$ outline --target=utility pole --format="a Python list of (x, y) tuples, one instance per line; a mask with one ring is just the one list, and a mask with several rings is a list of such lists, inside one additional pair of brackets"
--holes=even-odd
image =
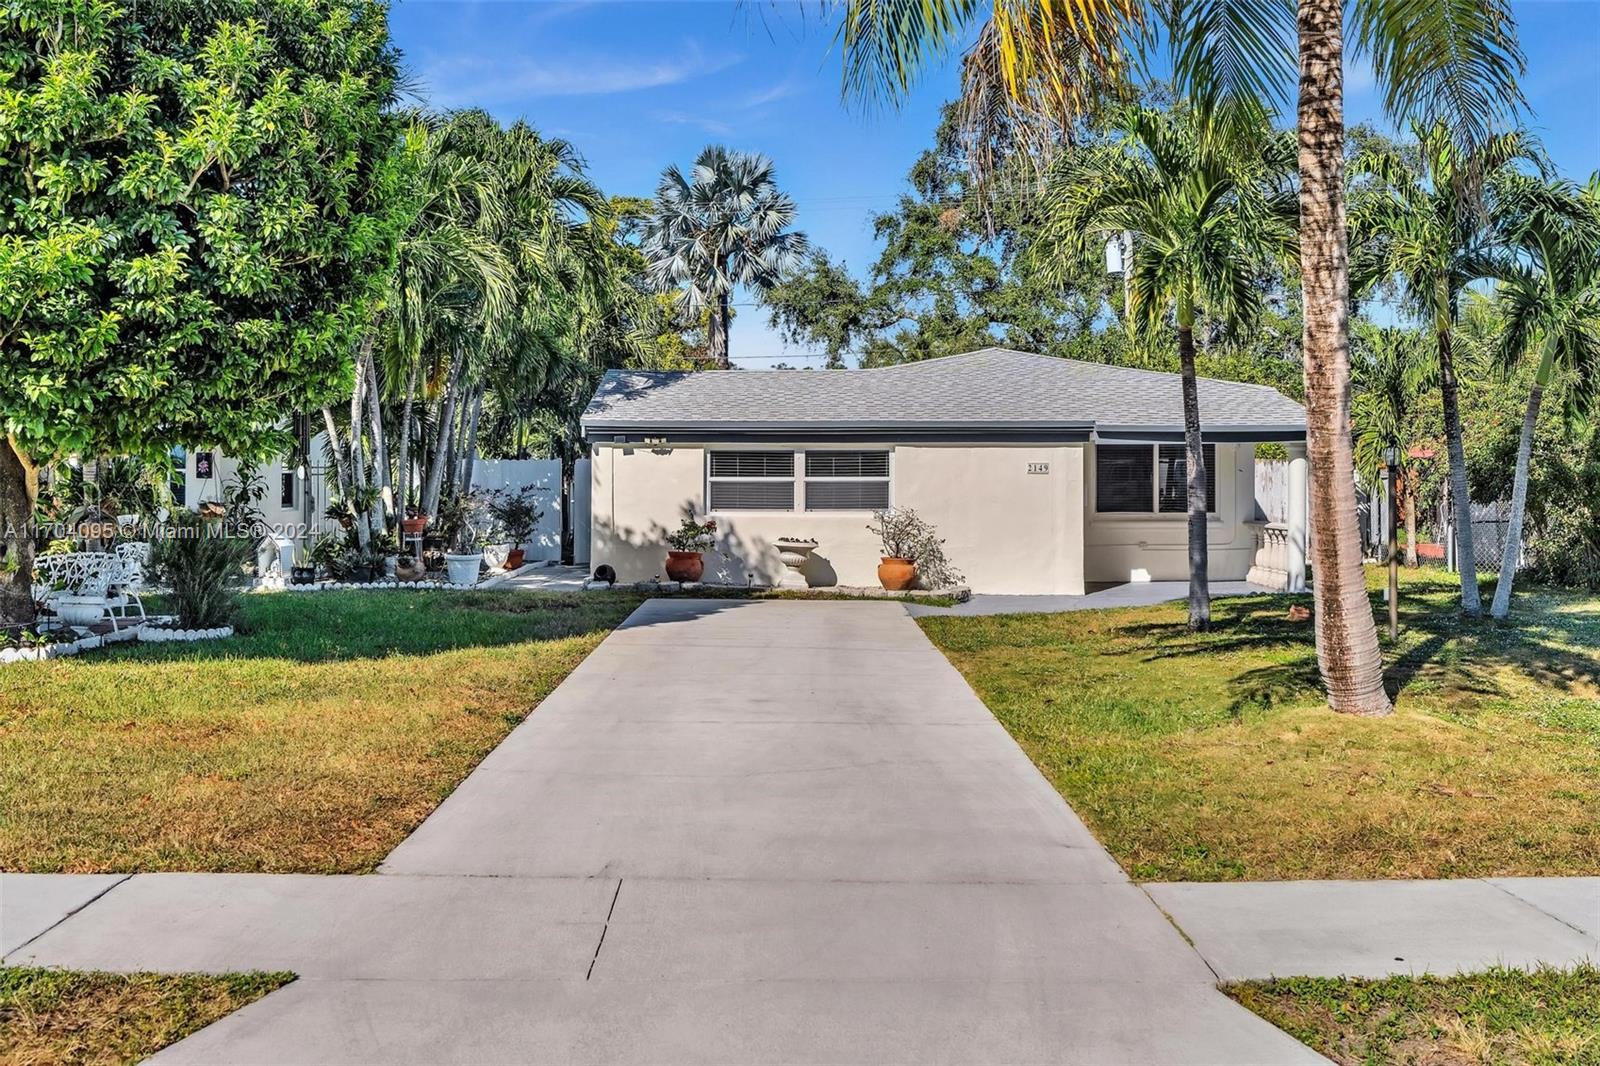
[(1388, 608), (1389, 634), (1391, 641), (1396, 640), (1398, 635), (1398, 521), (1399, 515), (1397, 487), (1397, 450), (1392, 446), (1386, 449), (1386, 477), (1388, 489), (1388, 534), (1387, 538), (1388, 560)]

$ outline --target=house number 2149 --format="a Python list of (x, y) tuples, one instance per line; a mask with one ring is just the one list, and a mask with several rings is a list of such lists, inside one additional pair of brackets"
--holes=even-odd
[(1027, 473), (1032, 474), (1047, 475), (1049, 472), (1049, 464), (1046, 462), (1027, 463)]

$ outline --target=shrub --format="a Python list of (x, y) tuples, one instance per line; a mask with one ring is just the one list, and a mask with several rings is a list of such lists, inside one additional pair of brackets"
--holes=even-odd
[(221, 627), (230, 624), (237, 609), (237, 589), (246, 577), (248, 565), (254, 560), (258, 538), (224, 520), (209, 520), (188, 511), (175, 512), (168, 527), (152, 543), (151, 564), (156, 579), (170, 587), (180, 627), (189, 629)]
[(919, 582), (925, 589), (947, 588), (960, 583), (964, 577), (949, 561), (944, 552), (944, 540), (937, 536), (935, 528), (910, 508), (874, 511), (872, 523), (866, 528), (879, 537), (884, 557), (908, 559), (916, 564)]

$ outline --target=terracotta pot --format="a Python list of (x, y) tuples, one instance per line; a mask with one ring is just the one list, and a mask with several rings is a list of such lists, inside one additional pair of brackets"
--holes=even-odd
[(908, 559), (895, 557), (882, 557), (876, 573), (884, 590), (896, 591), (909, 590), (916, 580), (916, 568), (914, 562)]
[(525, 550), (519, 546), (509, 551), (504, 567), (508, 570), (514, 570), (521, 567), (524, 563), (525, 559)]
[(703, 553), (696, 551), (681, 551), (669, 550), (667, 554), (666, 572), (669, 579), (680, 582), (697, 582), (701, 580), (704, 570)]
[(408, 535), (414, 535), (421, 534), (425, 529), (428, 521), (426, 516), (402, 519), (401, 524), (404, 533)]

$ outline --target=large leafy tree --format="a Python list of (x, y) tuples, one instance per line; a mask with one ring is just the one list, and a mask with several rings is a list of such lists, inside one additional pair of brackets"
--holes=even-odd
[(1531, 458), (1541, 406), (1547, 391), (1558, 378), (1563, 380), (1568, 421), (1585, 421), (1600, 404), (1600, 175), (1598, 171), (1581, 190), (1564, 181), (1548, 183), (1529, 177), (1512, 182), (1500, 206), (1508, 233), (1518, 250), (1518, 259), (1502, 280), (1498, 301), (1504, 322), (1496, 353), (1503, 367), (1513, 368), (1526, 359), (1535, 365), (1517, 452), (1506, 541), (1491, 616), (1504, 619), (1509, 612), (1514, 578), (1521, 557)]
[(711, 146), (703, 150), (687, 176), (676, 165), (666, 168), (658, 188), (654, 214), (644, 233), (643, 247), (655, 284), (664, 291), (680, 291), (686, 309), (692, 314), (710, 308), (710, 357), (721, 368), (729, 367), (730, 301), (736, 287), (767, 289), (802, 264), (808, 247), (805, 235), (792, 230), (796, 205), (776, 184), (772, 162), (763, 156)]
[(1137, 335), (1175, 333), (1179, 359), (1187, 479), (1190, 630), (1204, 630), (1210, 623), (1207, 534), (1207, 486), (1196, 365), (1195, 329), (1202, 307), (1229, 329), (1250, 325), (1263, 310), (1261, 278), (1292, 251), (1293, 237), (1287, 176), (1292, 168), (1292, 146), (1267, 131), (1222, 130), (1195, 112), (1140, 108), (1123, 110), (1111, 124), (1120, 136), (1097, 150), (1073, 154), (1050, 175), (1044, 195), (1043, 228), (1036, 250), (1048, 275), (1069, 276), (1078, 265), (1099, 258), (1108, 236), (1131, 234), (1130, 259), (1123, 265), (1128, 282), (1128, 323)]
[[(1277, 0), (1193, 0), (1161, 5), (1137, 0), (846, 0), (841, 30), (847, 91), (889, 99), (905, 93), (920, 70), (967, 44), (974, 22), (984, 24), (964, 66), (963, 89), (968, 99), (1003, 100), (1003, 105), (969, 107), (975, 144), (1006, 140), (1016, 129), (1043, 128), (1027, 142), (1042, 152), (1058, 142), (1075, 109), (1090, 106), (1101, 84), (1118, 85), (1159, 36), (1170, 42), (1179, 91), (1225, 119), (1248, 125), (1264, 110), (1286, 106), (1294, 94), (1298, 144), (1303, 340), (1318, 663), (1331, 708), (1353, 714), (1384, 714), (1393, 709), (1383, 686), (1381, 653), (1365, 586), (1356, 516), (1350, 422), (1349, 279), (1345, 198), (1343, 93), (1346, 25), (1354, 31), (1358, 52), (1370, 58), (1390, 112), (1430, 125), (1442, 120), (1464, 145), (1484, 142), (1496, 120), (1520, 102), (1515, 79), (1523, 67), (1507, 0)], [(1159, 12), (1165, 33), (1148, 32)]]
[(1443, 124), (1430, 127), (1413, 126), (1414, 148), (1375, 143), (1357, 154), (1352, 170), (1358, 182), (1352, 199), (1353, 287), (1359, 294), (1394, 278), (1409, 313), (1432, 328), (1437, 352), (1426, 364), (1437, 368), (1459, 557), (1462, 611), (1471, 616), (1482, 613), (1477, 578), (1459, 395), (1459, 381), (1453, 345), (1454, 332), (1466, 286), (1498, 271), (1498, 236), (1476, 190), (1506, 173), (1519, 161), (1536, 161), (1536, 149), (1527, 134), (1519, 131), (1495, 136), (1464, 152)]
[(383, 4), (367, 0), (311, 5), (289, 0), (221, 0), (201, 5), (170, 0), (19, 0), (0, 9), (0, 427), (0, 509), (6, 578), (0, 586), (0, 617), (31, 617), (32, 517), (39, 465), (73, 453), (159, 455), (175, 444), (209, 442), (240, 455), (260, 450), (281, 415), (349, 388), (353, 349), (387, 270), (393, 243), (390, 106), (397, 71)]

